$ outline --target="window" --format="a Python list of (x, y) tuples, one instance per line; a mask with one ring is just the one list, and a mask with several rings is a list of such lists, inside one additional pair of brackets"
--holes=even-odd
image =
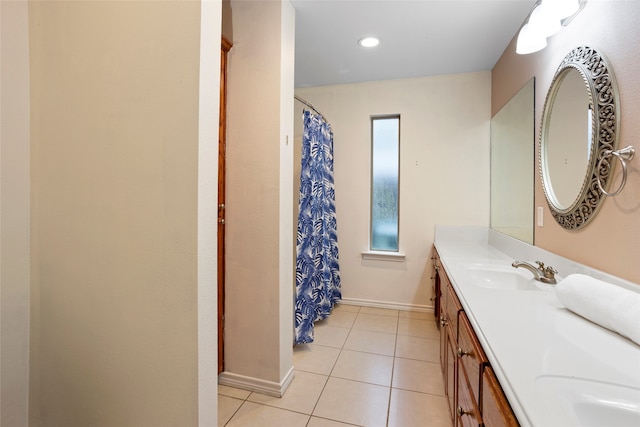
[(400, 127), (400, 115), (372, 117), (372, 155), (371, 198), (371, 232), (370, 249), (374, 251), (391, 251), (395, 252), (399, 251), (398, 236), (399, 214), (399, 149)]

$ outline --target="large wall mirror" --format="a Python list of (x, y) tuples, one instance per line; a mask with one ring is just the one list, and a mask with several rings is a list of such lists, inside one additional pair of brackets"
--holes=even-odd
[(602, 188), (606, 189), (611, 180), (613, 164), (609, 151), (616, 150), (619, 121), (618, 95), (613, 74), (602, 54), (592, 48), (583, 46), (573, 50), (565, 57), (555, 74), (545, 101), (540, 138), (540, 170), (544, 192), (553, 217), (564, 229), (575, 230), (581, 228), (594, 218), (604, 199)]
[(491, 120), (491, 228), (533, 245), (534, 179), (535, 134), (534, 111), (534, 79), (530, 79), (519, 91)]

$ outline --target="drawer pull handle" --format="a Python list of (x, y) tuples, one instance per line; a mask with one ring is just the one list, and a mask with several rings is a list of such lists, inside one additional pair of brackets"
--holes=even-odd
[(448, 323), (442, 315), (440, 318), (440, 323), (442, 327), (444, 327), (448, 325)]
[(471, 412), (467, 411), (466, 411), (460, 406), (458, 406), (457, 410), (457, 414), (459, 417), (463, 417), (461, 416), (471, 414)]
[(472, 355), (473, 353), (473, 351), (465, 351), (460, 347), (458, 347), (457, 350), (457, 354), (458, 358), (462, 358), (464, 356)]

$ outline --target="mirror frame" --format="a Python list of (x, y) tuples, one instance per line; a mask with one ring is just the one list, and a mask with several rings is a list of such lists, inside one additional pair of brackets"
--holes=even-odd
[[(559, 225), (568, 230), (577, 230), (586, 225), (594, 218), (606, 197), (597, 184), (598, 178), (605, 189), (609, 188), (613, 175), (613, 165), (611, 156), (605, 156), (605, 150), (617, 150), (619, 122), (619, 96), (613, 72), (602, 53), (591, 47), (581, 46), (574, 49), (565, 57), (556, 71), (545, 100), (540, 133), (539, 167), (545, 196), (553, 217)], [(562, 81), (569, 69), (575, 69), (582, 75), (589, 98), (592, 120), (592, 139), (587, 168), (581, 189), (573, 203), (567, 208), (558, 207), (549, 178), (549, 172), (546, 162), (549, 126), (551, 110)]]

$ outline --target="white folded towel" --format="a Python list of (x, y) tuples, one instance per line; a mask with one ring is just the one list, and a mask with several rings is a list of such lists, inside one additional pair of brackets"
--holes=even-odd
[(572, 311), (589, 320), (628, 338), (640, 345), (640, 293), (581, 274), (572, 274), (560, 281), (556, 286), (556, 294), (561, 303)]

